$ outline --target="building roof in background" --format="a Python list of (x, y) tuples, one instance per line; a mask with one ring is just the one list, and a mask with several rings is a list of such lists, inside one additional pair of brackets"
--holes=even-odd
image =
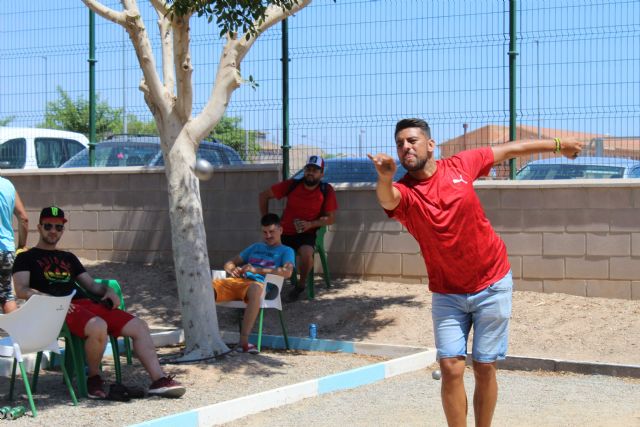
[[(469, 149), (495, 145), (504, 143), (509, 140), (509, 127), (507, 126), (490, 124), (468, 132), (464, 134), (439, 144), (440, 154), (442, 158), (449, 157), (457, 152)], [(605, 137), (601, 134), (579, 132), (568, 130), (549, 128), (540, 128), (540, 139), (560, 137), (584, 138), (586, 142), (596, 138)], [(518, 125), (516, 129), (516, 140), (533, 139), (538, 138), (538, 130), (537, 126), (523, 125)]]

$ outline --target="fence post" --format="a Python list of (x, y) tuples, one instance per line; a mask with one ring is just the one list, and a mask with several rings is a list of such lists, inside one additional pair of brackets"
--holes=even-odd
[(89, 81), (89, 165), (94, 167), (95, 163), (96, 124), (95, 86), (95, 64), (97, 61), (95, 58), (95, 13), (91, 10), (89, 10)]
[(290, 147), (289, 142), (289, 97), (288, 76), (289, 72), (288, 67), (289, 63), (288, 48), (288, 23), (286, 18), (282, 22), (282, 92), (283, 136), (282, 154), (283, 158), (283, 169), (282, 173), (283, 179), (287, 179), (289, 175), (289, 151)]
[[(517, 9), (516, 0), (510, 0), (509, 5), (509, 24), (510, 28), (509, 55), (509, 141), (515, 141), (517, 137), (516, 92), (516, 74), (517, 76), (516, 59), (518, 54), (516, 50), (517, 49), (516, 38), (517, 34), (516, 29), (516, 15)], [(516, 159), (509, 159), (510, 179), (515, 179), (516, 167)]]

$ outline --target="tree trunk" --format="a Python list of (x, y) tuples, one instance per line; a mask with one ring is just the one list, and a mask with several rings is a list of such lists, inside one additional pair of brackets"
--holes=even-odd
[(203, 217), (199, 183), (191, 167), (195, 162), (194, 142), (188, 140), (187, 132), (182, 132), (173, 144), (162, 144), (166, 147), (172, 147), (165, 155), (165, 171), (168, 184), (169, 210), (175, 271), (186, 346), (182, 360), (193, 360), (210, 357), (228, 351), (227, 347), (220, 336), (212, 287), (209, 261)]

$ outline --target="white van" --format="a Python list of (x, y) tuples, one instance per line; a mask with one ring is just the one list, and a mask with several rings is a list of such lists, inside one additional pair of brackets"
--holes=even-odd
[(24, 128), (0, 127), (0, 169), (24, 169), (57, 168), (75, 154), (88, 146), (89, 141), (83, 134), (67, 131), (36, 128)]

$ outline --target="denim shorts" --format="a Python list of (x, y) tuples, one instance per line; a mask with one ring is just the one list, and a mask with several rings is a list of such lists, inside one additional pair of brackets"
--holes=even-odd
[(432, 293), (432, 315), (438, 359), (462, 356), (466, 358), (468, 337), (472, 326), (474, 331), (473, 335), (472, 356), (473, 360), (482, 363), (491, 363), (497, 360), (503, 360), (506, 354), (508, 343), (509, 321), (512, 307), (512, 294), (513, 284), (511, 270), (502, 279), (479, 292), (471, 294), (450, 294)]

